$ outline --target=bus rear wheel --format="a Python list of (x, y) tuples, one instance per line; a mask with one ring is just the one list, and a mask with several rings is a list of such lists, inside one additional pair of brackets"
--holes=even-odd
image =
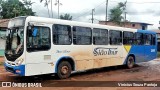
[(58, 66), (58, 70), (57, 75), (59, 79), (64, 79), (68, 78), (71, 74), (71, 64), (70, 63), (66, 61), (64, 61), (60, 62), (60, 64)]
[(129, 56), (127, 59), (127, 63), (126, 64), (129, 69), (133, 68), (135, 63), (134, 57), (133, 56)]

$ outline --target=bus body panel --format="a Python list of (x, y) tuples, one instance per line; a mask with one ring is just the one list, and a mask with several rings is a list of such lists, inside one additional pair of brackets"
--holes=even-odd
[[(26, 76), (35, 75), (42, 74), (53, 73), (54, 71), (54, 67), (53, 62), (54, 64), (52, 57), (53, 59), (52, 54), (53, 56), (52, 51), (52, 47), (53, 47), (51, 43), (51, 48), (48, 50), (42, 51), (38, 51), (28, 52), (26, 49)], [(38, 23), (36, 24), (36, 22), (31, 22), (34, 23), (35, 23), (35, 26), (42, 27), (49, 27), (50, 29), (50, 33), (52, 33), (52, 29), (51, 31), (52, 26), (51, 24), (47, 24), (43, 23), (44, 24), (38, 24)], [(52, 42), (52, 39), (51, 40)]]
[[(109, 30), (128, 31), (135, 33), (136, 32), (146, 33), (153, 34), (157, 34), (149, 31), (139, 30), (127, 28), (110, 26), (94, 24), (83, 23), (72, 21), (61, 20), (45, 18), (30, 16), (26, 18), (24, 34), (24, 52), (22, 58), (24, 58), (24, 62), (19, 66), (11, 66), (7, 64), (7, 59), (5, 65), (6, 71), (8, 67), (12, 69), (14, 70), (12, 71), (18, 70), (23, 70), (22, 73), (14, 73), (24, 76), (40, 75), (42, 74), (57, 73), (57, 67), (62, 58), (72, 58), (74, 61), (74, 69), (75, 71), (79, 71), (91, 69), (96, 68), (111, 66), (122, 65), (126, 64), (127, 59), (129, 55), (134, 55), (135, 57), (135, 61), (136, 63), (148, 61), (156, 58), (157, 49), (156, 51), (157, 46), (155, 45), (150, 46), (152, 45), (147, 46), (143, 45), (142, 46), (138, 45), (92, 45), (94, 44), (88, 45), (72, 45), (74, 44), (68, 45), (54, 45), (53, 42), (53, 38), (52, 25), (56, 24), (69, 25), (72, 27), (75, 26), (89, 27), (93, 29), (94, 28), (100, 28)], [(36, 26), (43, 26), (48, 27), (50, 28), (51, 40), (51, 47), (50, 49), (45, 51), (29, 52), (26, 49), (26, 43), (27, 41), (26, 36), (28, 23), (32, 23)], [(7, 70), (10, 72), (12, 72), (11, 71)]]
[[(154, 44), (156, 45), (130, 45), (131, 48), (130, 49), (128, 53), (128, 55), (132, 55), (131, 54), (135, 56), (135, 63), (145, 62), (155, 59), (157, 56), (157, 43)], [(137, 30), (138, 33), (147, 34), (157, 35), (155, 34), (157, 33), (150, 31), (146, 30), (148, 31), (144, 30)], [(156, 39), (155, 41), (157, 41)]]

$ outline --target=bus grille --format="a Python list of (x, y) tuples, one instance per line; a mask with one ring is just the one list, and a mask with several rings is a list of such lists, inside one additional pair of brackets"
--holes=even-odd
[(10, 67), (6, 67), (6, 70), (14, 73), (14, 69)]

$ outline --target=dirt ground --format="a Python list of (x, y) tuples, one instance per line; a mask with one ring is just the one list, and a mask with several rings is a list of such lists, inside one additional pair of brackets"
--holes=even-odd
[(0, 56), (0, 62), (3, 62), (4, 61), (4, 57)]
[[(0, 88), (0, 90), (6, 90), (4, 89), (10, 90), (19, 89), (23, 90), (28, 89), (50, 90), (50, 89), (63, 90), (160, 90), (160, 88), (154, 87), (106, 87), (104, 86), (113, 81), (121, 82), (122, 81), (130, 81), (128, 82), (135, 81), (151, 81), (155, 82), (156, 81), (160, 81), (160, 59), (157, 59), (149, 62), (141, 63), (137, 65), (133, 68), (132, 69), (128, 69), (124, 66), (110, 67), (92, 70), (87, 71), (83, 72), (73, 73), (70, 78), (63, 80), (58, 80), (54, 75), (50, 76), (51, 75), (46, 75), (31, 77), (21, 77), (5, 71), (4, 67), (2, 66), (0, 66), (0, 81), (22, 82), (41, 82), (42, 84), (42, 86), (49, 86), (51, 87), (35, 88)], [(0, 60), (1, 61), (3, 61), (3, 59)], [(80, 85), (80, 86), (78, 85), (79, 83)]]

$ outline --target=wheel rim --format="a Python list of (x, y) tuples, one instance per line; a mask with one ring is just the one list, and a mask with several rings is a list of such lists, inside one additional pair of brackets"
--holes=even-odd
[(69, 69), (67, 66), (63, 66), (61, 69), (61, 73), (62, 75), (66, 75), (68, 73)]
[(133, 63), (133, 59), (131, 57), (128, 61), (128, 65), (132, 67), (134, 62)]

